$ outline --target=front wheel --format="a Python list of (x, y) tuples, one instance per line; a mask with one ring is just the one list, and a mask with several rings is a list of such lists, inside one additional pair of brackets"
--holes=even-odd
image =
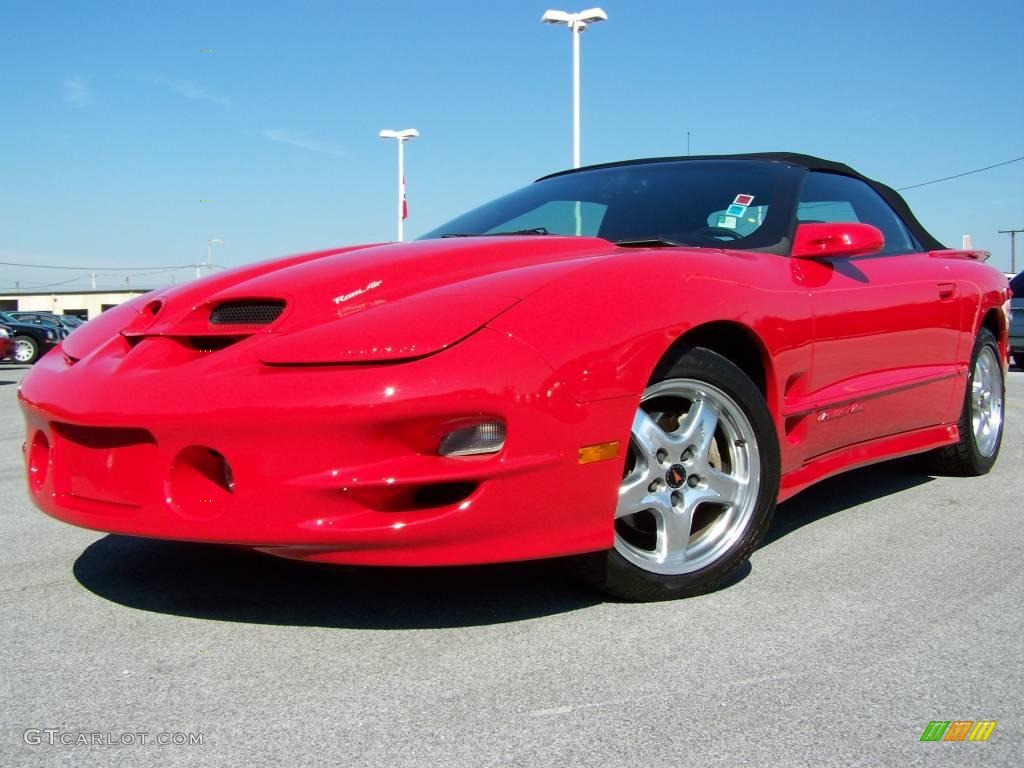
[(35, 362), (39, 356), (39, 347), (37, 342), (30, 336), (14, 336), (15, 348), (13, 357), (16, 362), (24, 364), (30, 364)]
[(650, 601), (697, 595), (715, 589), (745, 562), (766, 531), (774, 510), (779, 482), (779, 453), (777, 437), (761, 392), (739, 368), (720, 355), (700, 347), (686, 351), (673, 366), (657, 374), (643, 393), (633, 423), (615, 515), (615, 541), (613, 549), (580, 558), (583, 575), (611, 596), (629, 600)]

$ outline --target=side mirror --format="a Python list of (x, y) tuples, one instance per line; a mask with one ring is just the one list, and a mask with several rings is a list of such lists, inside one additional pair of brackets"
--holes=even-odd
[(790, 256), (797, 258), (812, 258), (867, 255), (878, 252), (884, 245), (884, 236), (879, 229), (871, 225), (859, 223), (802, 223), (798, 225)]

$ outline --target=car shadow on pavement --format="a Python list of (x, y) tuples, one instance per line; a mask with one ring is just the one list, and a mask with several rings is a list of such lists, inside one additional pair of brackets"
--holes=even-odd
[[(603, 602), (601, 595), (573, 581), (561, 560), (540, 561), (481, 566), (430, 568), (390, 568), (331, 566), (280, 559), (241, 548), (108, 535), (88, 547), (74, 563), (74, 576), (87, 589), (105, 599), (135, 609), (203, 619), (277, 625), (365, 629), (417, 629), (479, 626), (518, 621), (582, 609)], [(931, 481), (915, 459), (907, 459), (881, 464), (828, 479), (780, 505), (762, 546), (767, 546), (806, 525), (859, 504), (897, 493)], [(722, 588), (729, 588), (752, 573), (749, 561)]]
[(760, 547), (765, 547), (799, 529), (831, 515), (869, 501), (880, 499), (933, 481), (934, 477), (927, 473), (924, 459), (918, 455), (886, 462), (841, 474), (817, 483), (778, 506), (772, 523)]
[(601, 603), (600, 596), (569, 579), (560, 561), (541, 561), (482, 566), (419, 568), (352, 567), (315, 564), (281, 559), (240, 548), (109, 535), (89, 546), (74, 563), (74, 576), (92, 593), (128, 607), (154, 612), (215, 620), (279, 625), (371, 629), (416, 629), (466, 627), (511, 622), (572, 611)]

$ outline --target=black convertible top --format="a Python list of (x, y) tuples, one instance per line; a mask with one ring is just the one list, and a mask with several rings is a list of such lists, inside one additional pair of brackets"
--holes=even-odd
[(591, 170), (639, 164), (682, 161), (733, 160), (750, 160), (776, 162), (802, 167), (808, 170), (832, 173), (848, 176), (864, 181), (886, 200), (902, 219), (909, 230), (925, 250), (946, 250), (945, 246), (932, 236), (918, 221), (903, 198), (897, 191), (886, 185), (865, 176), (844, 164), (809, 155), (786, 152), (757, 153), (718, 155), (703, 155), (649, 158), (614, 162), (587, 166), (577, 169), (571, 169), (547, 175), (536, 181)]

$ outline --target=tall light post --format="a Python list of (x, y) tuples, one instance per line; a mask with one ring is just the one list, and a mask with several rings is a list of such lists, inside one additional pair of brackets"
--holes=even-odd
[(998, 232), (1002, 234), (1010, 234), (1011, 250), (1011, 272), (1016, 273), (1015, 239), (1016, 234), (1024, 233), (1024, 229), (1010, 229), (1006, 230), (999, 230)]
[(213, 264), (213, 245), (224, 245), (224, 240), (215, 238), (208, 241), (208, 252), (206, 265), (209, 272), (212, 272)]
[(419, 137), (419, 133), (416, 129), (411, 128), (402, 130), (381, 130), (378, 138), (389, 139), (396, 139), (398, 147), (398, 191), (397, 214), (397, 242), (403, 242), (403, 226), (404, 220), (407, 216), (407, 210), (405, 190), (404, 155), (404, 143), (410, 139)]
[(580, 168), (580, 34), (591, 24), (607, 20), (607, 13), (600, 8), (592, 8), (576, 13), (570, 13), (558, 10), (547, 10), (542, 17), (542, 22), (552, 24), (567, 24), (572, 34), (573, 78), (573, 168)]

